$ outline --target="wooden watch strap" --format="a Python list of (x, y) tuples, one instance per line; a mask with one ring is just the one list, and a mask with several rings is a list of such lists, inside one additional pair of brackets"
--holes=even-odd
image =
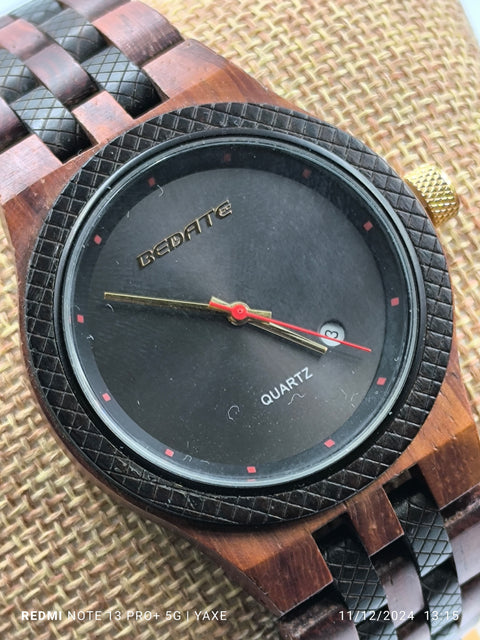
[[(134, 124), (135, 120), (164, 103), (198, 73), (198, 68), (186, 64), (181, 79), (170, 71), (173, 50), (181, 61), (193, 57), (178, 32), (158, 13), (134, 0), (52, 0), (33, 2), (14, 15), (0, 19), (0, 195), (5, 200), (67, 163), (85, 150), (112, 137)], [(473, 491), (449, 505), (442, 516), (426, 490), (420, 493), (416, 484), (413, 490), (390, 495), (391, 519), (399, 534), (383, 549), (365, 549), (365, 543), (348, 523), (341, 521), (337, 529), (322, 530), (313, 538), (325, 557), (327, 572), (331, 572), (331, 583), (304, 604), (299, 605), (282, 619), (282, 631), (287, 639), (308, 640), (315, 638), (397, 638), (402, 639), (458, 637), (458, 621), (441, 614), (446, 608), (436, 597), (440, 583), (452, 587), (446, 592), (441, 586), (440, 599), (451, 596), (452, 617), (462, 596), (462, 621), (477, 613), (480, 589), (480, 572), (473, 543), (480, 530), (480, 493)], [(399, 624), (387, 616), (380, 627), (363, 618), (360, 609), (377, 612), (401, 610), (395, 599), (414, 609), (415, 620)], [(428, 544), (445, 547), (428, 572), (417, 531), (430, 527), (439, 537), (427, 537)], [(345, 573), (358, 577), (359, 593), (351, 593), (349, 580), (342, 577)], [(203, 68), (212, 69), (211, 58), (203, 58)], [(124, 20), (130, 25), (128, 40), (124, 34)], [(410, 515), (419, 504), (423, 506), (415, 516)], [(424, 519), (428, 514), (431, 521), (429, 527)]]
[[(480, 565), (476, 542), (480, 535), (480, 484), (444, 509), (439, 510), (425, 485), (417, 479), (406, 483), (388, 495), (389, 503), (400, 525), (401, 535), (373, 554), (367, 549), (365, 539), (369, 534), (356, 531), (352, 518), (342, 516), (325, 530), (320, 530), (313, 535), (331, 574), (331, 579), (318, 594), (283, 616), (281, 623), (282, 636), (287, 640), (315, 640), (325, 638), (332, 640), (438, 640), (442, 639), (457, 640), (475, 623), (480, 611)], [(372, 520), (383, 515), (371, 513)]]
[[(137, 117), (163, 101), (166, 97), (139, 65), (182, 41), (181, 35), (160, 14), (145, 5), (134, 2), (120, 3), (108, 3), (106, 12), (101, 13), (104, 2), (89, 2), (83, 16), (75, 11), (82, 3), (69, 2), (75, 8), (65, 8), (59, 3), (53, 1), (46, 3), (33, 2), (14, 15), (16, 19), (0, 30), (0, 95), (5, 116), (0, 123), (0, 145), (12, 145), (12, 136), (18, 143), (32, 132), (37, 135), (50, 152), (63, 162), (85, 149), (96, 138), (95, 131), (88, 131), (88, 120), (77, 117), (76, 108), (81, 105), (80, 114), (87, 110), (88, 98), (98, 100), (98, 94), (105, 90), (130, 117)], [(121, 26), (122, 19), (128, 20), (130, 40), (126, 43)]]
[[(150, 7), (136, 0), (35, 0), (13, 14), (0, 18), (0, 203), (4, 204), (32, 185), (70, 164), (73, 171), (89, 153), (140, 121), (145, 120), (161, 111), (187, 103), (238, 100), (262, 101), (278, 104), (285, 103), (226, 60), (198, 42), (184, 39), (166, 18)], [(66, 181), (66, 174), (59, 178), (59, 185)], [(4, 211), (10, 228), (9, 211)]]

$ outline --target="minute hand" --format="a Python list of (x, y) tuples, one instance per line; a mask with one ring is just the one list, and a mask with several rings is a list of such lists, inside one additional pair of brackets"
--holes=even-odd
[(274, 326), (283, 327), (292, 331), (296, 331), (310, 335), (316, 336), (327, 340), (331, 340), (362, 351), (371, 352), (370, 348), (350, 342), (330, 337), (315, 331), (311, 330), (288, 323), (268, 317), (263, 317), (254, 313), (253, 311), (249, 310), (247, 306), (240, 303), (235, 303), (232, 305), (227, 305), (221, 304), (212, 299), (209, 303), (211, 307), (224, 311), (229, 311), (234, 320), (241, 321), (249, 320), (258, 322), (262, 324), (268, 323)]

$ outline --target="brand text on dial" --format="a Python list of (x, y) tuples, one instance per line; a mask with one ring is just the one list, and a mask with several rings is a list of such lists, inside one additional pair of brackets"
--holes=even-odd
[(228, 199), (196, 218), (186, 225), (183, 230), (176, 232), (162, 240), (153, 246), (153, 248), (143, 252), (136, 257), (138, 264), (141, 270), (156, 261), (155, 260), (168, 254), (190, 240), (199, 235), (207, 229), (213, 227), (214, 221), (224, 219), (232, 213), (232, 206)]

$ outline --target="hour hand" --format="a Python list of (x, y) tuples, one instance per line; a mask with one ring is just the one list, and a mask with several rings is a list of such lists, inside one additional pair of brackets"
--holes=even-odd
[(258, 328), (285, 339), (298, 345), (309, 349), (319, 354), (324, 354), (329, 350), (326, 346), (288, 329), (274, 323), (266, 324), (262, 321), (249, 319), (249, 323)]
[[(161, 297), (146, 296), (135, 294), (105, 291), (103, 299), (114, 302), (119, 302), (149, 306), (154, 306), (165, 307), (175, 309), (186, 309), (190, 310), (229, 313), (221, 309), (212, 307), (209, 303), (205, 303), (194, 301), (173, 299)], [(254, 313), (263, 317), (271, 317), (271, 312), (263, 310), (250, 310)]]
[[(229, 320), (234, 324), (238, 325), (248, 323), (260, 329), (311, 350), (319, 354), (325, 354), (329, 349), (324, 345), (277, 323), (271, 319), (271, 312), (266, 312), (260, 313), (250, 308), (244, 303), (237, 303), (229, 304), (213, 296), (209, 302), (209, 306), (214, 309), (229, 314)], [(264, 316), (262, 317), (251, 317), (253, 316)]]
[[(371, 348), (348, 341), (332, 337), (304, 327), (299, 326), (269, 317), (263, 317), (254, 313), (244, 302), (235, 302), (231, 304), (224, 303), (215, 298), (211, 298), (209, 305), (216, 309), (223, 311), (229, 314), (231, 319), (237, 324), (242, 324), (246, 322), (258, 321), (263, 325), (264, 323), (273, 325), (282, 329), (287, 329), (295, 335), (298, 333), (319, 337), (324, 340), (328, 340), (365, 352), (372, 352)], [(314, 342), (311, 344), (318, 344)]]

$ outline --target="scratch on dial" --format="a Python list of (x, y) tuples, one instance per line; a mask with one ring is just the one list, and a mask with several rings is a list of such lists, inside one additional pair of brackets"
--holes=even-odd
[(230, 421), (234, 421), (236, 416), (240, 413), (240, 407), (237, 405), (232, 405), (227, 412), (227, 416)]
[(301, 398), (301, 399), (305, 397), (305, 394), (294, 393), (291, 398), (289, 402), (288, 403), (289, 407), (291, 405), (296, 397)]

